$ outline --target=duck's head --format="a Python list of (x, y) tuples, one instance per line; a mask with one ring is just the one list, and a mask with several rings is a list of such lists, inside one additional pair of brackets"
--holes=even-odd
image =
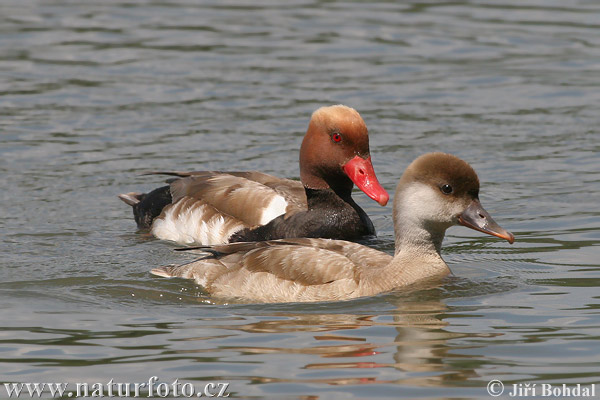
[(387, 204), (389, 195), (377, 180), (370, 157), (368, 131), (365, 123), (357, 111), (349, 107), (340, 105), (319, 108), (314, 112), (311, 118), (307, 132), (303, 140), (300, 152), (300, 175), (304, 186), (313, 189), (324, 189), (331, 188), (341, 195), (349, 195), (354, 184), (371, 198), (383, 206)]
[(506, 240), (511, 244), (515, 241), (513, 234), (499, 226), (482, 206), (479, 199), (479, 180), (476, 173), (469, 164), (455, 156), (443, 153), (429, 153), (419, 157), (411, 163), (404, 173), (397, 187), (394, 205), (394, 217), (397, 230), (405, 226), (419, 226), (435, 237), (443, 236), (446, 229), (453, 225), (459, 224)]

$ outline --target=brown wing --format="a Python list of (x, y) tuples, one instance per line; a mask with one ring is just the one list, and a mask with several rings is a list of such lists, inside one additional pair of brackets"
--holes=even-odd
[(366, 268), (385, 265), (391, 261), (392, 257), (391, 255), (357, 243), (341, 240), (337, 240), (317, 238), (291, 238), (287, 239), (283, 239), (260, 242), (245, 242), (211, 246), (210, 249), (224, 255), (238, 253), (246, 253), (252, 250), (262, 248), (273, 248), (281, 246), (296, 246), (296, 248), (316, 248), (336, 253), (345, 257), (355, 264)]
[(192, 199), (197, 199), (229, 215), (251, 227), (265, 224), (275, 217), (284, 213), (293, 213), (307, 209), (306, 198), (302, 184), (297, 181), (288, 180), (257, 172), (227, 172), (197, 171), (185, 173), (176, 171), (160, 173), (181, 177), (171, 181), (170, 185), (173, 204), (183, 198)]
[[(152, 175), (156, 174), (163, 175), (169, 175), (181, 178), (192, 177), (203, 177), (207, 179), (219, 175), (227, 174), (247, 179), (264, 185), (271, 188), (286, 199), (290, 203), (302, 210), (307, 209), (307, 202), (304, 187), (300, 181), (283, 178), (279, 178), (274, 176), (256, 171), (191, 171), (187, 172), (179, 171), (152, 171), (144, 175)], [(174, 182), (178, 178), (168, 179), (168, 183)]]
[(214, 253), (186, 265), (161, 267), (153, 270), (154, 274), (167, 277), (175, 276), (193, 279), (207, 289), (211, 294), (223, 297), (265, 302), (330, 300), (351, 298), (361, 295), (360, 287), (361, 273), (365, 268), (385, 265), (393, 258), (389, 255), (356, 243), (337, 240), (321, 239), (284, 239), (274, 241), (211, 246), (209, 250)]
[(356, 243), (339, 240), (302, 238), (296, 239), (286, 239), (258, 242), (245, 242), (211, 246), (207, 248), (213, 255), (206, 258), (218, 260), (225, 268), (223, 272), (227, 274), (244, 269), (251, 273), (265, 272), (283, 280), (292, 280), (303, 285), (315, 285), (328, 283), (340, 279), (356, 279), (360, 269), (385, 265), (391, 261), (392, 256), (374, 249)]
[(303, 211), (307, 209), (307, 201), (304, 187), (301, 182), (288, 179), (275, 177), (271, 175), (255, 171), (251, 171), (247, 172), (225, 172), (227, 174), (250, 180), (261, 184), (272, 189), (278, 194), (285, 198), (288, 204), (286, 212), (288, 214), (294, 213), (298, 211)]

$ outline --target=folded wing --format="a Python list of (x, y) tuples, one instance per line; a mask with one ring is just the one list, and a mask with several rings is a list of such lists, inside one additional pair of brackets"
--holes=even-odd
[(167, 277), (180, 277), (194, 279), (213, 295), (265, 302), (298, 301), (305, 299), (320, 299), (327, 300), (352, 297), (359, 285), (361, 272), (364, 268), (388, 263), (392, 256), (355, 243), (337, 240), (319, 239), (284, 239), (257, 243), (237, 243), (210, 247), (211, 254), (185, 265), (163, 267), (152, 270), (154, 274)]
[(258, 172), (227, 172), (198, 171), (189, 173), (177, 172), (159, 172), (179, 177), (170, 181), (170, 189), (172, 201), (155, 220), (152, 227), (152, 233), (159, 238), (184, 243), (199, 243), (208, 245), (226, 242), (232, 234), (243, 229), (263, 225), (280, 215), (287, 213), (292, 214), (306, 209), (306, 198), (302, 184), (291, 180), (278, 178)]

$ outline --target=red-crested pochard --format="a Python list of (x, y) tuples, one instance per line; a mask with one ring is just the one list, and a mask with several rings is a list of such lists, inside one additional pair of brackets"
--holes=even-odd
[(152, 269), (153, 274), (165, 277), (180, 277), (194, 279), (213, 296), (255, 302), (287, 302), (340, 300), (377, 294), (429, 279), (441, 278), (451, 273), (440, 253), (445, 232), (449, 227), (458, 224), (505, 239), (512, 244), (514, 240), (513, 234), (500, 227), (479, 203), (479, 180), (471, 166), (455, 156), (443, 153), (430, 153), (417, 158), (405, 171), (397, 187), (393, 207), (393, 216), (396, 242), (394, 256), (353, 242), (323, 239), (289, 239), (213, 246), (205, 249), (205, 257), (182, 266), (168, 266)]
[(166, 173), (179, 177), (169, 181), (171, 185), (159, 188), (147, 194), (137, 193), (122, 194), (118, 197), (133, 207), (134, 216), (139, 229), (147, 229), (158, 238), (185, 244), (209, 245), (245, 241), (253, 241), (303, 237), (345, 239), (351, 240), (376, 233), (371, 220), (351, 197), (353, 183), (382, 206), (386, 205), (390, 195), (379, 184), (371, 162), (367, 127), (357, 111), (347, 106), (337, 105), (319, 108), (313, 114), (300, 149), (300, 182), (256, 172), (220, 172), (206, 171), (185, 173), (179, 172)]

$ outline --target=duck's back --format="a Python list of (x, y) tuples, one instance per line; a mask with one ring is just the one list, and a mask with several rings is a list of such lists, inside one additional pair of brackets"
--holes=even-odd
[(265, 302), (308, 301), (330, 300), (355, 297), (361, 295), (360, 287), (363, 280), (362, 271), (379, 267), (390, 262), (392, 257), (385, 253), (356, 243), (338, 240), (298, 238), (252, 243), (238, 243), (214, 246), (209, 249), (214, 255), (204, 257), (194, 262), (180, 266), (170, 266), (157, 268), (152, 271), (155, 275), (166, 277), (179, 277), (193, 279), (214, 296)]
[(260, 172), (227, 172), (199, 171), (190, 173), (177, 173), (180, 177), (171, 181), (169, 188), (171, 201), (154, 220), (151, 227), (152, 234), (161, 239), (170, 240), (180, 243), (191, 243), (214, 244), (225, 243), (232, 234), (246, 228), (250, 229), (266, 224), (280, 215), (285, 214), (291, 215), (297, 212), (306, 210), (306, 197), (301, 182), (278, 178)]

